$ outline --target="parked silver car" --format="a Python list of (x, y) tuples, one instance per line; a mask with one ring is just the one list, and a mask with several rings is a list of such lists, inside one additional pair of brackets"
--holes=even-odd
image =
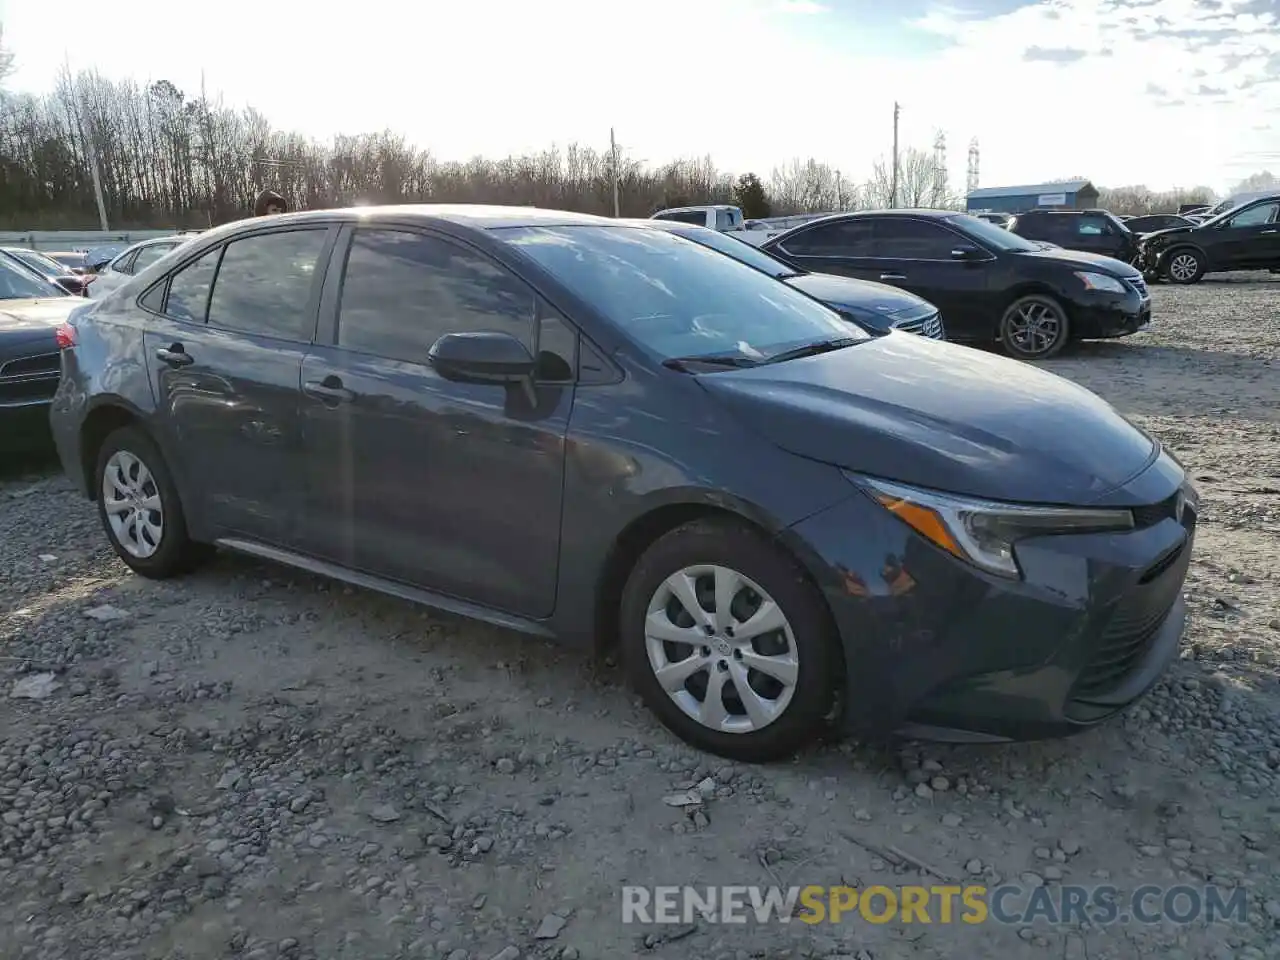
[(191, 233), (145, 240), (127, 248), (103, 267), (87, 296), (98, 299), (115, 289), (165, 255), (181, 246), (191, 238)]

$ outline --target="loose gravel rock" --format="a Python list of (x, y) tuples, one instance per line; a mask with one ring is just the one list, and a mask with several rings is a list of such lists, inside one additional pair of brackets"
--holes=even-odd
[[(94, 511), (49, 464), (10, 469), (0, 482), (0, 957), (69, 960), (168, 958), (390, 958), (445, 960), (614, 958), (649, 953), (666, 958), (941, 957), (1278, 957), (1280, 910), (1280, 400), (1280, 285), (1254, 276), (1157, 289), (1154, 329), (1121, 342), (1081, 345), (1046, 366), (1095, 390), (1167, 443), (1187, 465), (1204, 495), (1202, 526), (1186, 590), (1191, 612), (1183, 656), (1150, 696), (1121, 719), (1069, 741), (977, 749), (908, 744), (892, 756), (851, 743), (822, 745), (794, 763), (752, 769), (700, 754), (673, 740), (640, 708), (611, 665), (586, 666), (579, 654), (236, 556), (223, 556), (194, 576), (161, 584), (131, 576), (108, 549)], [(844, 924), (623, 926), (621, 885), (941, 883), (924, 869), (987, 884), (1221, 884), (1244, 888), (1250, 909), (1244, 925), (1051, 926)]]

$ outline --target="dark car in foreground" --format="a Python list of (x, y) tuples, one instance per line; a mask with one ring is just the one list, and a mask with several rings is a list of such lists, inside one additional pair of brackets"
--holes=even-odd
[(37, 251), (19, 247), (0, 247), (0, 257), (41, 277), (49, 282), (54, 283), (73, 295), (87, 296), (88, 287), (95, 279), (91, 276), (85, 276), (74, 273), (71, 269)]
[(1059, 352), (1070, 340), (1122, 337), (1149, 326), (1152, 305), (1142, 274), (1132, 266), (1108, 257), (1062, 249), (1044, 249), (1033, 241), (969, 215), (935, 210), (894, 210), (832, 215), (797, 227), (763, 243), (762, 249), (800, 268), (887, 283), (912, 292), (938, 307), (945, 320), (948, 340), (983, 343), (998, 342), (1017, 359), (1045, 359)]
[(997, 356), (898, 332), (875, 336), (761, 272), (679, 236), (591, 216), (527, 208), (419, 205), (303, 212), (244, 221), (212, 230), (79, 311), (62, 331), (62, 378), (51, 416), (60, 457), (72, 481), (96, 503), (110, 544), (129, 568), (155, 579), (182, 573), (219, 545), (542, 637), (617, 647), (631, 679), (661, 721), (692, 745), (752, 762), (786, 755), (816, 736), (840, 703), (844, 724), (862, 732), (983, 741), (1068, 734), (1115, 714), (1150, 687), (1177, 652), (1186, 611), (1181, 596), (1196, 524), (1196, 495), (1178, 461), (1094, 394), (1055, 375)]
[(942, 317), (936, 307), (919, 297), (886, 284), (801, 270), (751, 245), (726, 234), (705, 227), (671, 221), (637, 220), (627, 222), (669, 232), (714, 249), (786, 283), (821, 301), (838, 313), (877, 332), (886, 332), (891, 329), (920, 334), (933, 339), (946, 339)]
[(1007, 226), (1008, 230), (1030, 240), (1051, 242), (1062, 248), (1106, 256), (1130, 264), (1137, 255), (1138, 238), (1127, 223), (1104, 210), (1034, 210), (1015, 216)]
[(60, 363), (57, 330), (77, 306), (85, 305), (87, 301), (44, 279), (26, 267), (0, 256), (0, 455), (49, 445), (48, 408), (59, 382)]
[(1138, 264), (1149, 276), (1163, 278), (1177, 284), (1194, 284), (1208, 273), (1243, 270), (1275, 270), (1280, 268), (1280, 194), (1248, 202), (1199, 224), (1168, 229), (1145, 235), (1140, 242)]

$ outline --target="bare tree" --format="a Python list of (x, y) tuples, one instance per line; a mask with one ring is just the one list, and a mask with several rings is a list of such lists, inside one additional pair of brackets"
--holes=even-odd
[[(535, 205), (611, 215), (613, 163), (609, 151), (579, 144), (555, 145), (531, 155), (444, 161), (393, 131), (342, 136), (325, 145), (275, 127), (253, 109), (236, 110), (162, 80), (145, 87), (87, 72), (63, 75), (49, 96), (16, 94), (0, 95), (0, 228), (93, 228), (98, 220), (88, 156), (96, 155), (110, 223), (127, 227), (202, 228), (246, 215), (258, 190), (271, 186), (298, 208), (321, 208), (363, 202), (482, 202)], [(623, 152), (617, 166), (622, 215), (645, 216), (664, 206), (734, 202), (736, 179), (706, 156), (684, 158), (656, 167), (647, 166)], [(775, 215), (887, 206), (891, 176), (884, 159), (875, 165), (865, 185), (812, 157), (778, 167), (764, 184), (764, 198)], [(899, 205), (953, 207), (957, 201), (929, 153), (909, 147), (900, 155)], [(1102, 192), (1118, 212), (1145, 212), (1212, 195), (1204, 188), (1158, 195), (1137, 186)], [(0, 43), (0, 75), (14, 64)]]
[(7, 79), (15, 69), (15, 61), (14, 54), (4, 45), (3, 38), (3, 26), (0, 24), (0, 83)]
[[(901, 208), (925, 208), (952, 209), (959, 207), (959, 198), (951, 192), (946, 170), (940, 171), (933, 155), (918, 149), (909, 147), (900, 151), (897, 187), (897, 206)], [(889, 208), (893, 203), (893, 175), (891, 161), (882, 158), (873, 164), (872, 176), (863, 188), (863, 198), (868, 208), (880, 209)]]

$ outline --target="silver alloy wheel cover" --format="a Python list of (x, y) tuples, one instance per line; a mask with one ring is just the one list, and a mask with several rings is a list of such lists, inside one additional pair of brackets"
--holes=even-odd
[(102, 477), (102, 500), (107, 520), (115, 540), (128, 554), (138, 559), (146, 559), (155, 554), (161, 544), (164, 530), (164, 511), (158, 483), (142, 458), (126, 450), (118, 450), (107, 460)]
[(1194, 254), (1182, 253), (1171, 259), (1169, 266), (1169, 274), (1173, 279), (1181, 281), (1189, 280), (1195, 275), (1198, 264), (1198, 260)]
[[(669, 576), (657, 587), (647, 607), (645, 628), (646, 652), (657, 682), (684, 714), (708, 729), (723, 733), (744, 734), (760, 731), (783, 715), (793, 699), (799, 674), (798, 650), (792, 629), (780, 606), (759, 585), (737, 571), (723, 565), (705, 564), (687, 567)], [(735, 618), (731, 608), (733, 599), (745, 589), (760, 597), (760, 605), (745, 622)], [(713, 577), (716, 610), (706, 610), (697, 600), (696, 581), (703, 576)], [(783, 688), (775, 698), (764, 696), (748, 683), (752, 670), (771, 678)], [(756, 640), (785, 638), (786, 653), (765, 655), (754, 648)], [(694, 626), (680, 627), (668, 616), (668, 606), (673, 597), (694, 621)], [(706, 692), (702, 701), (686, 688), (686, 682), (704, 671), (707, 676)], [(724, 694), (732, 686), (744, 712), (732, 713), (725, 707)], [(665, 647), (669, 642), (688, 654), (672, 660)]]
[(1020, 350), (1031, 356), (1043, 354), (1053, 347), (1063, 334), (1063, 324), (1059, 309), (1045, 300), (1038, 298), (1028, 298), (1009, 308), (1012, 314), (1008, 322), (1010, 338)]

